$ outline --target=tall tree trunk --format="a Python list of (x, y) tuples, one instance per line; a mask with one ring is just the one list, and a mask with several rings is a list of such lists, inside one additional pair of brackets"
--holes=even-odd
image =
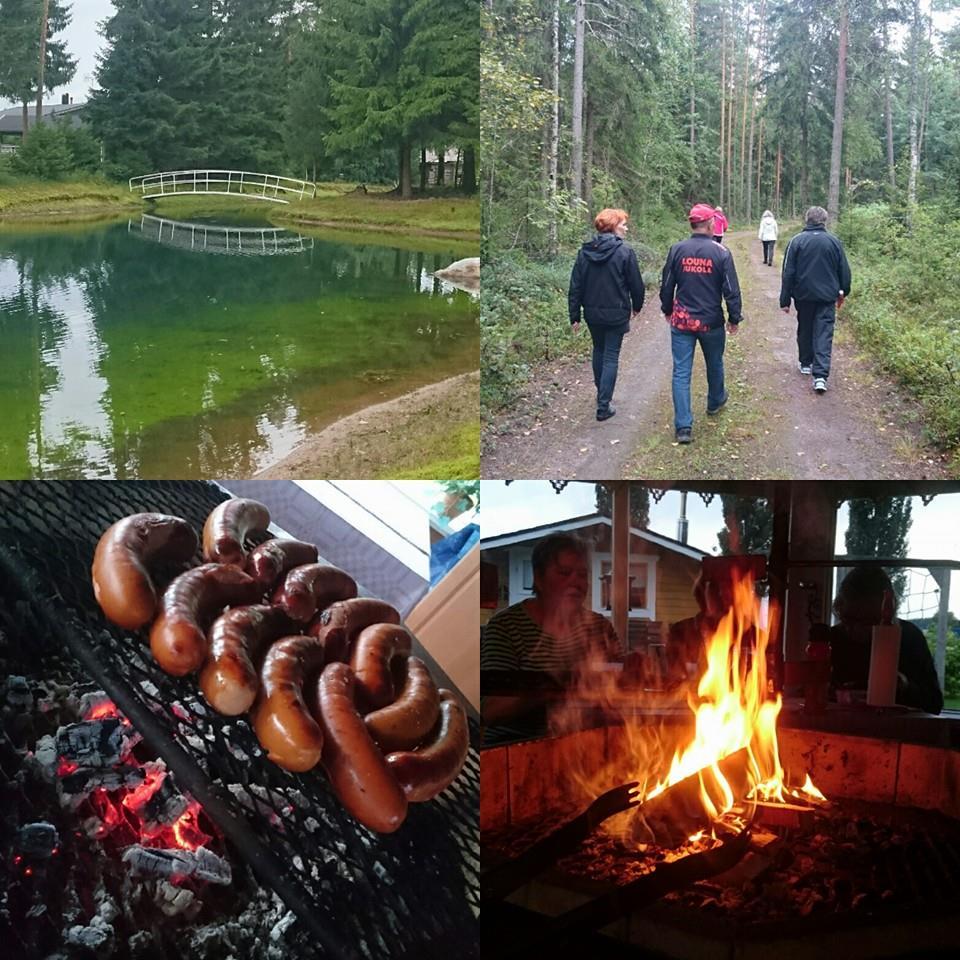
[[(752, 198), (754, 137), (755, 131), (757, 91), (762, 74), (764, 59), (765, 22), (765, 0), (761, 0), (759, 13), (760, 29), (759, 35), (756, 80), (751, 93), (749, 144), (747, 159), (747, 178), (746, 219), (748, 223), (752, 220)], [(757, 189), (758, 195), (760, 187), (759, 182), (760, 154), (762, 150), (762, 133), (761, 133), (757, 159)]]
[(585, 161), (583, 188), (583, 198), (587, 206), (588, 215), (593, 208), (592, 195), (592, 176), (594, 147), (596, 124), (596, 110), (588, 93), (586, 100), (586, 128)]
[(756, 191), (758, 202), (760, 201), (762, 189), (762, 169), (764, 142), (763, 136), (764, 134), (764, 118), (761, 116), (758, 126), (758, 141), (756, 157), (757, 158), (756, 171)]
[(917, 191), (917, 182), (919, 163), (918, 120), (919, 106), (918, 71), (920, 20), (920, 0), (913, 0), (913, 19), (911, 31), (910, 60), (909, 146), (910, 156), (908, 187), (908, 203), (907, 218), (908, 226), (912, 221), (912, 214), (916, 205)]
[(44, 76), (46, 43), (48, 23), (49, 5), (49, 0), (43, 0), (40, 33), (40, 44), (38, 68), (38, 87), (37, 94), (36, 115), (38, 123), (42, 121), (42, 106), (44, 86)]
[[(462, 189), (464, 193), (471, 195), (477, 192), (476, 169), (476, 155), (474, 146), (470, 145), (464, 148), (463, 155), (462, 182)], [(493, 190), (493, 172), (491, 169), (491, 195)]]
[(846, 0), (841, 0), (840, 13), (840, 26), (832, 138), (831, 161), (827, 210), (830, 220), (835, 222), (839, 214), (840, 190), (840, 180), (846, 83), (846, 69), (848, 34), (848, 10)]
[(780, 215), (781, 203), (781, 185), (782, 163), (782, 144), (778, 138), (777, 149), (776, 169), (775, 180), (775, 210), (778, 217)]
[(728, 130), (726, 139), (727, 147), (726, 172), (727, 177), (726, 192), (727, 213), (732, 216), (732, 209), (734, 201), (733, 194), (733, 149), (734, 127), (734, 108), (736, 101), (736, 80), (735, 41), (731, 39), (730, 61), (729, 98), (727, 109)]
[(409, 141), (405, 140), (401, 141), (399, 149), (399, 185), (401, 198), (408, 199), (412, 198), (412, 182), (411, 159), (411, 151)]
[(559, 24), (560, 20), (560, 0), (554, 0), (551, 27), (551, 51), (553, 104), (551, 112), (547, 179), (547, 185), (550, 202), (550, 219), (548, 231), (548, 252), (551, 257), (557, 256), (558, 248), (558, 234), (557, 213), (555, 200), (558, 188), (559, 148), (559, 124), (561, 92), (559, 84), (560, 62)]
[(442, 187), (445, 185), (445, 167), (446, 159), (445, 147), (441, 147), (438, 151), (438, 163), (437, 186)]
[[(918, 163), (922, 161), (927, 119), (929, 110), (930, 88), (930, 71), (925, 67), (923, 71), (922, 87), (923, 91), (921, 99), (920, 126), (918, 141)], [(932, 50), (932, 13), (927, 22), (927, 50)]]
[(583, 106), (584, 88), (583, 84), (585, 29), (585, 0), (575, 0), (575, 36), (572, 111), (572, 147), (571, 186), (574, 199), (582, 198), (583, 166)]
[(27, 101), (25, 99), (22, 104), (22, 134), (21, 143), (25, 140), (29, 127), (29, 110)]
[(889, 48), (888, 25), (885, 20), (883, 32), (884, 58), (884, 103), (886, 134), (886, 145), (888, 176), (891, 189), (896, 191), (896, 175), (893, 134), (890, 76), (890, 53)]
[(426, 189), (428, 180), (427, 165), (427, 153), (426, 148), (422, 145), (420, 153), (420, 192), (424, 193)]
[(746, 152), (747, 134), (748, 97), (750, 82), (750, 43), (751, 37), (749, 17), (750, 6), (748, 2), (745, 25), (744, 55), (743, 64), (743, 92), (741, 114), (741, 132), (738, 177), (738, 200), (737, 209), (742, 215), (745, 195), (745, 184), (749, 176), (747, 169), (749, 165)]
[(690, 0), (690, 47), (691, 51), (690, 62), (690, 93), (689, 116), (689, 143), (691, 155), (691, 164), (695, 159), (696, 130), (695, 118), (696, 112), (696, 20), (698, 9), (698, 0)]
[(726, 123), (725, 115), (726, 99), (726, 2), (721, 5), (721, 71), (720, 94), (720, 159), (719, 168), (720, 176), (718, 204), (722, 206), (725, 201), (724, 189), (725, 183), (725, 167), (726, 155), (725, 151)]

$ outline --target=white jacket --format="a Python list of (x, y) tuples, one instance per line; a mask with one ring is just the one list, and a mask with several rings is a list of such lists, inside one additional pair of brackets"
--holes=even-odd
[(772, 215), (768, 217), (766, 216), (761, 219), (758, 238), (763, 241), (775, 241), (778, 237), (778, 223)]

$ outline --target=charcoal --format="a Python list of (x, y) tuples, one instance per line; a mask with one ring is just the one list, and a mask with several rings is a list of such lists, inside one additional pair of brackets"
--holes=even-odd
[(161, 881), (157, 886), (154, 899), (157, 905), (165, 915), (172, 917), (185, 913), (188, 917), (196, 915), (202, 905), (193, 891), (174, 885), (166, 881)]
[(139, 845), (133, 845), (126, 850), (122, 858), (135, 874), (163, 877), (194, 877), (199, 880), (222, 885), (228, 885), (233, 881), (229, 862), (203, 847), (193, 850), (147, 848)]
[(55, 827), (48, 822), (41, 821), (25, 825), (18, 831), (16, 842), (16, 854), (31, 860), (41, 859), (48, 860), (60, 843), (59, 836)]
[(122, 762), (141, 738), (134, 730), (119, 717), (110, 717), (91, 721), (84, 721), (61, 728), (57, 731), (56, 742), (58, 755), (65, 760), (83, 767), (114, 767)]
[(125, 766), (115, 769), (89, 768), (81, 768), (61, 778), (57, 786), (61, 804), (74, 811), (96, 789), (112, 791), (124, 788), (133, 788), (143, 782), (145, 775), (142, 769), (131, 766)]
[(26, 678), (22, 676), (11, 676), (7, 678), (6, 695), (6, 702), (11, 708), (23, 712), (32, 709), (34, 700)]

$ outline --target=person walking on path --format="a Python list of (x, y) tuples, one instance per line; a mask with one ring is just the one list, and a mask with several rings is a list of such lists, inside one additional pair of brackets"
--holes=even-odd
[(592, 364), (597, 396), (596, 420), (603, 421), (613, 417), (616, 411), (611, 402), (617, 376), (619, 356), (623, 338), (630, 328), (630, 322), (641, 310), (645, 297), (645, 290), (635, 252), (624, 240), (628, 227), (628, 215), (624, 210), (606, 208), (597, 214), (594, 223), (597, 234), (592, 240), (585, 242), (579, 252), (572, 271), (568, 293), (569, 317), (574, 333), (578, 332), (582, 312), (593, 342)]
[(764, 262), (765, 265), (773, 265), (773, 256), (775, 244), (778, 237), (778, 225), (776, 220), (770, 210), (765, 210), (761, 219), (758, 235), (758, 239), (762, 242)]
[(851, 272), (841, 240), (826, 230), (827, 210), (814, 205), (805, 212), (805, 228), (789, 242), (783, 257), (780, 297), (779, 304), (784, 313), (789, 315), (791, 298), (797, 309), (797, 338), (800, 373), (813, 376), (813, 390), (820, 394), (826, 392), (830, 368), (836, 308), (841, 306), (851, 287)]
[(713, 238), (718, 244), (722, 244), (723, 240), (724, 234), (729, 228), (729, 223), (723, 212), (722, 207), (718, 206), (715, 209), (715, 213), (713, 231)]
[(692, 236), (671, 246), (663, 271), (660, 295), (662, 312), (670, 325), (673, 366), (672, 388), (677, 442), (684, 444), (692, 442), (693, 415), (691, 406), (690, 385), (695, 348), (699, 342), (705, 361), (708, 384), (707, 415), (715, 415), (729, 399), (724, 384), (723, 358), (725, 335), (722, 301), (726, 301), (727, 311), (726, 331), (735, 334), (742, 319), (742, 301), (733, 257), (728, 249), (713, 242), (715, 231), (715, 211), (707, 204), (697, 204), (689, 211)]

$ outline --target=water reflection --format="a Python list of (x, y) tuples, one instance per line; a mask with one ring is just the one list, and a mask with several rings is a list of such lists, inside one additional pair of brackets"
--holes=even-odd
[(240, 256), (274, 256), (299, 253), (313, 249), (313, 238), (286, 229), (263, 226), (257, 227), (241, 227), (228, 224), (208, 223), (201, 221), (181, 221), (144, 214), (139, 221), (128, 219), (128, 233), (159, 244), (198, 252)]
[(288, 453), (297, 440), (356, 409), (478, 366), (477, 302), (430, 275), (457, 257), (453, 252), (430, 253), (318, 241), (295, 257), (201, 257), (182, 247), (135, 242), (126, 223), (91, 229), (36, 233), (0, 232), (0, 330), (7, 362), (0, 366), (0, 476), (131, 477), (250, 475)]

